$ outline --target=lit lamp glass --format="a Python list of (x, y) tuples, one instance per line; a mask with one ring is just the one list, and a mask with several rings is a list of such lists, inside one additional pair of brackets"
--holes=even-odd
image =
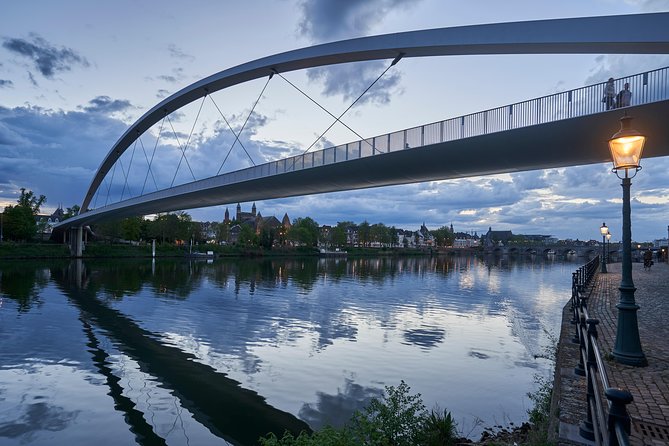
[(646, 137), (637, 131), (631, 128), (631, 117), (625, 116), (621, 120), (621, 128), (617, 133), (613, 135), (609, 141), (609, 146), (613, 161), (615, 172), (619, 169), (628, 169), (632, 168), (637, 169), (640, 167), (640, 161)]
[(611, 241), (610, 240), (612, 236), (610, 232), (606, 234), (606, 237), (607, 241)]
[(606, 235), (609, 231), (608, 232), (608, 228), (604, 222), (603, 224), (600, 228), (600, 234), (601, 232), (602, 236), (606, 236)]

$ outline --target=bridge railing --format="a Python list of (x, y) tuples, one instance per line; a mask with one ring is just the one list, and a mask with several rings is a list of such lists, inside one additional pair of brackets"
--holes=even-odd
[[(224, 174), (224, 182), (230, 183), (258, 178), (392, 152), (416, 148), (439, 143), (504, 131), (598, 113), (606, 110), (606, 105), (603, 100), (604, 83), (583, 87), (458, 117), (428, 124), (291, 157)], [(640, 105), (669, 99), (669, 67), (654, 70), (620, 78), (614, 82), (616, 92), (623, 89), (625, 83), (629, 83), (632, 94), (632, 105)]]
[(600, 258), (598, 256), (572, 273), (572, 287), (571, 308), (573, 316), (572, 322), (575, 326), (576, 330), (573, 341), (579, 344), (579, 362), (573, 371), (578, 375), (586, 377), (587, 384), (586, 393), (587, 410), (585, 418), (579, 428), (580, 435), (587, 440), (594, 441), (596, 445), (626, 446), (630, 445), (631, 420), (626, 407), (632, 400), (632, 396), (628, 391), (611, 387), (609, 381), (597, 340), (598, 336), (597, 327), (599, 320), (589, 317), (587, 307), (589, 295), (592, 291), (592, 281), (596, 276), (599, 266)]

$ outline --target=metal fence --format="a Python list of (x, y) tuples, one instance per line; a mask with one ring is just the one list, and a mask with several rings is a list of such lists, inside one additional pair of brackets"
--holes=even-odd
[[(592, 85), (446, 120), (428, 124), (312, 152), (228, 173), (222, 174), (224, 183), (228, 184), (268, 176), (403, 150), (408, 150), (439, 143), (515, 129), (598, 113), (606, 110), (606, 104), (603, 100), (604, 83)], [(640, 105), (669, 99), (669, 67), (654, 70), (620, 78), (614, 81), (616, 93), (624, 88), (625, 83), (629, 83), (632, 94), (631, 106)]]
[(578, 375), (586, 377), (587, 383), (586, 397), (587, 405), (587, 413), (586, 418), (580, 425), (579, 432), (582, 437), (593, 442), (597, 445), (626, 446), (630, 444), (629, 436), (631, 427), (631, 420), (627, 411), (626, 407), (632, 400), (632, 395), (626, 390), (611, 387), (607, 375), (602, 356), (597, 343), (597, 327), (599, 320), (589, 317), (587, 309), (588, 298), (592, 288), (592, 281), (595, 277), (599, 267), (600, 258), (598, 256), (572, 273), (572, 288), (571, 307), (573, 315), (572, 322), (575, 326), (574, 342), (579, 344), (579, 362), (574, 371)]

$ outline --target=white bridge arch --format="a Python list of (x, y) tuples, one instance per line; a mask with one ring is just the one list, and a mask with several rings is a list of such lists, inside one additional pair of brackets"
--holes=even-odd
[[(480, 25), (414, 31), (352, 39), (309, 47), (261, 58), (220, 72), (192, 84), (160, 102), (129, 127), (105, 157), (91, 182), (82, 203), (80, 215), (63, 223), (64, 227), (75, 226), (99, 219), (103, 212), (88, 211), (91, 201), (103, 180), (114, 164), (139, 136), (170, 113), (210, 93), (235, 85), (272, 74), (326, 65), (369, 60), (455, 55), (503, 54), (652, 54), (669, 53), (669, 13), (628, 15), (562, 19)], [(148, 206), (132, 199), (127, 201), (129, 208), (122, 212), (123, 202), (107, 207), (109, 211), (119, 216), (143, 213), (156, 212), (155, 206)], [(492, 169), (485, 172), (496, 172), (525, 170), (542, 166), (508, 166), (498, 169)], [(601, 162), (605, 159), (574, 159), (575, 163)], [(202, 200), (199, 205), (224, 204), (221, 200)], [(158, 191), (155, 203), (166, 200), (165, 191)], [(185, 191), (172, 190), (173, 193), (193, 193), (198, 191), (185, 185)], [(423, 181), (436, 176), (432, 174), (412, 181)], [(326, 190), (315, 189), (305, 193), (318, 193)], [(668, 155), (661, 149), (655, 156)], [(368, 187), (385, 184), (380, 182)], [(549, 163), (545, 167), (556, 165)]]

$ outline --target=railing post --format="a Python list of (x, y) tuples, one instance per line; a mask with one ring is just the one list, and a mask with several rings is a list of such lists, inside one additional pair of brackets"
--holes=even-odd
[(579, 335), (578, 312), (578, 284), (578, 273), (573, 271), (572, 276), (572, 292), (571, 305), (572, 317), (571, 324), (573, 324), (575, 328), (574, 332), (574, 336), (572, 339), (572, 343), (579, 344)]
[(579, 361), (577, 365), (574, 370), (574, 373), (579, 376), (586, 376), (585, 366), (583, 359), (583, 354), (587, 352), (587, 348), (585, 336), (583, 334), (583, 330), (585, 326), (585, 315), (583, 310), (586, 306), (587, 298), (583, 296), (579, 295), (579, 308), (578, 312), (579, 316), (579, 322), (577, 323), (579, 338)]
[(612, 388), (607, 388), (605, 391), (605, 395), (611, 404), (609, 411), (608, 419), (609, 445), (612, 446), (618, 446), (619, 444), (616, 432), (616, 425), (619, 425), (628, 437), (632, 429), (631, 428), (630, 418), (626, 406), (633, 401), (633, 397), (630, 392), (622, 389)]
[(592, 441), (596, 440), (593, 425), (592, 410), (595, 399), (594, 390), (594, 382), (595, 378), (594, 373), (597, 368), (597, 364), (594, 349), (593, 340), (597, 340), (597, 331), (596, 326), (600, 321), (596, 319), (590, 318), (586, 320), (588, 326), (586, 339), (587, 357), (587, 370), (586, 374), (587, 384), (586, 396), (587, 404), (587, 409), (586, 418), (581, 424), (579, 428), (579, 432), (582, 437)]

